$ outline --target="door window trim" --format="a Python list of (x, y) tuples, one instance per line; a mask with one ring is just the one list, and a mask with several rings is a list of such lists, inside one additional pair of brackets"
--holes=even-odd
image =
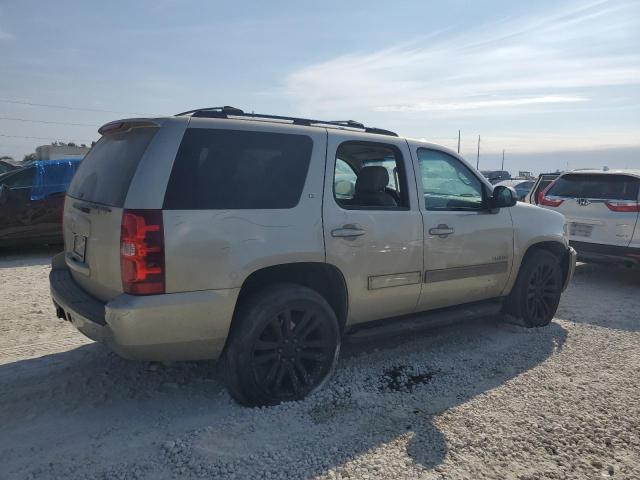
[[(332, 197), (335, 205), (339, 208), (345, 211), (357, 210), (364, 211), (407, 211), (411, 210), (410, 196), (408, 190), (408, 184), (406, 164), (404, 157), (400, 148), (396, 145), (389, 143), (365, 140), (346, 140), (341, 142), (336, 148), (333, 157), (331, 173)], [(341, 147), (346, 144), (372, 145), (383, 147), (392, 150), (396, 156), (396, 168), (398, 168), (398, 177), (401, 188), (400, 196), (403, 206), (349, 206), (341, 205), (336, 197), (335, 186), (335, 175), (336, 163), (338, 159), (338, 153)], [(351, 167), (344, 159), (341, 159)]]

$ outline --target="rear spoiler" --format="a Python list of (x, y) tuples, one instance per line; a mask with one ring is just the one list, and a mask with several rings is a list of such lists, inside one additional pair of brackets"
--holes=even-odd
[(155, 121), (147, 119), (127, 119), (110, 122), (105, 124), (98, 129), (98, 133), (102, 135), (113, 133), (121, 133), (129, 131), (134, 128), (156, 127), (160, 127), (160, 124)]

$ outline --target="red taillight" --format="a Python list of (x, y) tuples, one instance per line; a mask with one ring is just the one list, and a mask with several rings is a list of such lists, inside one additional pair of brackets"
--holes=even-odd
[(631, 201), (608, 201), (604, 203), (611, 211), (618, 212), (640, 212), (640, 203)]
[(122, 217), (121, 234), (121, 247), (120, 252), (122, 285), (125, 293), (139, 295), (162, 294), (165, 290), (164, 240), (162, 210), (125, 210)]
[(546, 190), (542, 192), (539, 192), (538, 197), (538, 204), (539, 204), (552, 207), (556, 207), (560, 206), (563, 202), (563, 200), (561, 199), (551, 199), (545, 196), (545, 194)]
[(557, 207), (562, 204), (564, 200), (560, 199), (551, 199), (545, 196), (546, 194), (554, 184), (556, 180), (554, 180), (542, 191), (538, 193), (538, 204), (553, 207)]

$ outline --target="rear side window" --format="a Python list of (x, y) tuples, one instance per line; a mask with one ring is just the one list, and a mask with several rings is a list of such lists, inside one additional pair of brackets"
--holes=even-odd
[(154, 128), (134, 128), (129, 131), (121, 133), (108, 134), (102, 137), (93, 147), (82, 161), (69, 187), (68, 195), (75, 198), (106, 205), (117, 207), (123, 206), (132, 178), (145, 151), (158, 129)]
[(336, 160), (334, 174), (334, 197), (339, 206), (345, 209), (370, 209), (374, 210), (397, 209), (407, 209), (409, 204), (402, 155), (398, 148), (392, 145), (373, 142), (347, 141), (340, 144), (336, 152)]
[(165, 196), (164, 209), (287, 209), (296, 206), (302, 193), (311, 157), (313, 142), (309, 136), (266, 132), (193, 128), (186, 131), (175, 161)]
[(606, 174), (569, 174), (561, 177), (553, 184), (546, 195), (573, 198), (584, 198), (614, 200), (625, 200), (634, 201), (638, 200), (638, 196), (640, 184), (640, 179), (624, 175)]

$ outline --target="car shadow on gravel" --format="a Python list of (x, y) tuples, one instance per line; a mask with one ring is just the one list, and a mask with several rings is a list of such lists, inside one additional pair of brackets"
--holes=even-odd
[(11, 476), (19, 477), (31, 474), (38, 478), (120, 478), (169, 478), (172, 474), (187, 477), (227, 478), (233, 473), (238, 478), (306, 478), (325, 474), (329, 470), (360, 462), (362, 455), (383, 447), (397, 449), (399, 466), (410, 458), (416, 469), (436, 468), (448, 453), (448, 442), (434, 422), (435, 416), (488, 392), (540, 364), (565, 343), (566, 331), (556, 323), (542, 329), (528, 329), (502, 322), (499, 318), (487, 318), (354, 346), (346, 344), (336, 375), (321, 391), (300, 402), (292, 402), (269, 408), (249, 409), (234, 404), (221, 384), (219, 366), (209, 362), (177, 363), (169, 366), (122, 360), (96, 343), (57, 354), (0, 365), (0, 446), (0, 462)]
[(0, 269), (7, 268), (24, 267), (40, 265), (50, 265), (53, 256), (62, 251), (63, 245), (33, 245), (35, 246), (5, 247), (0, 247)]
[(630, 268), (618, 265), (604, 264), (578, 264), (575, 273), (572, 283), (563, 296), (561, 304), (556, 316), (573, 322), (590, 324), (607, 328), (636, 332), (640, 331), (640, 268)]

